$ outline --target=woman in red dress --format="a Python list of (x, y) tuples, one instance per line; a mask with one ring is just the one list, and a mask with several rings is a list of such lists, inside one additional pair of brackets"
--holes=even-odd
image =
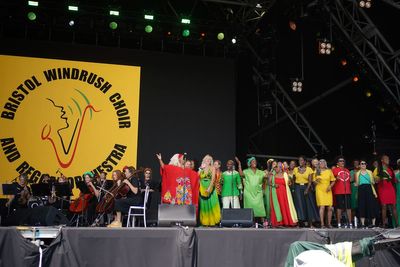
[(391, 209), (396, 225), (393, 227), (397, 227), (398, 223), (397, 211), (395, 206), (396, 204), (395, 184), (396, 180), (394, 175), (394, 171), (389, 167), (389, 157), (386, 155), (382, 155), (381, 159), (378, 163), (378, 166), (373, 173), (375, 180), (378, 184), (377, 188), (379, 201), (381, 205), (382, 219), (382, 224), (385, 228), (387, 225), (387, 208)]
[(270, 191), (270, 199), (271, 219), (271, 223), (273, 227), (280, 226), (295, 226), (297, 223), (297, 216), (288, 184), (288, 176), (286, 172), (284, 172), (282, 163), (280, 161), (274, 169), (270, 178), (269, 185), (272, 187)]

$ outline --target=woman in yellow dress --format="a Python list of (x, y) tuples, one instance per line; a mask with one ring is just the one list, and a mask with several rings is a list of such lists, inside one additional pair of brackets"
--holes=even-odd
[(324, 222), (325, 215), (325, 211), (327, 211), (327, 227), (332, 228), (331, 224), (332, 214), (332, 207), (333, 203), (332, 188), (336, 180), (331, 170), (327, 167), (327, 163), (323, 158), (319, 162), (319, 166), (316, 170), (313, 179), (315, 185), (317, 206), (319, 207), (319, 212), (322, 229), (325, 227), (325, 220)]

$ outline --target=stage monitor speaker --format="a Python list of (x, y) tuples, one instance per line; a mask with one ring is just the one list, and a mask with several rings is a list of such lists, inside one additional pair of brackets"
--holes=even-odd
[(57, 209), (51, 206), (47, 206), (43, 207), (39, 206), (32, 209), (30, 210), (32, 211), (29, 223), (29, 225), (34, 226), (47, 226), (64, 225), (68, 224), (68, 220), (64, 214), (63, 214)]
[(253, 225), (253, 209), (249, 208), (244, 208), (246, 209), (222, 209), (222, 215), (221, 226), (226, 227), (252, 227)]
[(158, 226), (162, 227), (169, 226), (179, 225), (184, 226), (196, 226), (196, 207), (193, 205), (176, 205), (160, 204), (158, 211)]

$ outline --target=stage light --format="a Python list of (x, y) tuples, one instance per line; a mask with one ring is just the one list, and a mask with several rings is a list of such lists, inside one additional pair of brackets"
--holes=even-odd
[(188, 29), (184, 29), (182, 32), (182, 36), (184, 37), (188, 37), (190, 34), (190, 30)]
[(190, 24), (191, 20), (190, 22), (190, 19), (182, 18), (181, 21), (182, 24)]
[(151, 33), (153, 31), (153, 27), (150, 25), (146, 25), (145, 28), (145, 32), (147, 33)]
[(169, 30), (167, 33), (168, 37), (169, 36), (172, 34)]
[(372, 5), (372, 0), (362, 0), (360, 1), (359, 2), (359, 6), (362, 8), (370, 8)]
[(232, 37), (232, 41), (231, 39), (232, 44), (236, 44), (237, 41), (235, 37), (233, 39)]
[(37, 6), (35, 7), (39, 6), (39, 2), (37, 1), (28, 1), (28, 6)]
[(114, 10), (110, 10), (109, 13), (110, 15), (115, 16), (119, 16), (119, 11)]
[(353, 82), (358, 82), (359, 80), (359, 78), (356, 74), (353, 78)]
[(380, 106), (379, 109), (379, 111), (383, 113), (384, 111), (385, 113), (385, 108), (382, 106)]
[(365, 92), (365, 96), (368, 98), (370, 98), (372, 96), (372, 92), (370, 90), (366, 90)]
[(206, 36), (206, 33), (203, 32), (199, 35), (203, 38)]
[(114, 21), (110, 22), (109, 25), (110, 29), (115, 30), (118, 28), (118, 23)]
[(68, 25), (72, 27), (72, 26), (76, 25), (75, 24), (74, 20), (70, 20), (68, 24)]
[(69, 5), (68, 8), (69, 11), (78, 11), (79, 10), (78, 6)]
[(342, 59), (341, 61), (341, 65), (344, 66), (348, 65), (347, 64), (347, 60), (346, 59)]
[(318, 53), (322, 55), (330, 55), (332, 53), (333, 49), (332, 43), (328, 40), (326, 39), (322, 39), (324, 40), (318, 40)]
[(217, 34), (217, 38), (220, 42), (221, 41), (224, 39), (224, 33), (221, 32)]
[(29, 12), (27, 15), (28, 19), (31, 21), (37, 20), (36, 19), (37, 17), (35, 13), (33, 12)]
[(302, 92), (303, 86), (303, 81), (300, 79), (298, 78), (294, 78), (296, 79), (292, 79), (292, 91), (295, 92)]
[(144, 17), (145, 20), (154, 20), (154, 16), (152, 15), (145, 14)]

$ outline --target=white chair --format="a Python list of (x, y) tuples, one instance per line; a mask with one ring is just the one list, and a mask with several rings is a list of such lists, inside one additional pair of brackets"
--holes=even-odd
[[(134, 229), (135, 225), (135, 218), (138, 217), (143, 217), (144, 225), (145, 229), (147, 227), (146, 222), (146, 208), (148, 200), (150, 188), (147, 185), (145, 189), (144, 201), (143, 206), (130, 206), (128, 214), (127, 223), (126, 227), (130, 227), (131, 223), (131, 216), (132, 218), (132, 226)], [(135, 211), (139, 211), (141, 213), (136, 213)]]

